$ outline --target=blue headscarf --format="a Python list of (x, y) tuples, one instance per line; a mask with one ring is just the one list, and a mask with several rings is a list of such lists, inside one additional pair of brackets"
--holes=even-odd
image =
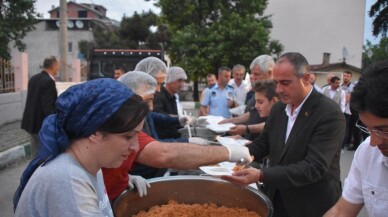
[(70, 144), (70, 139), (85, 138), (96, 132), (99, 127), (114, 113), (120, 108), (123, 103), (133, 95), (133, 92), (120, 82), (113, 79), (98, 79), (77, 85), (72, 86), (66, 91), (60, 95), (56, 102), (56, 113), (45, 118), (41, 129), (39, 133), (40, 139), (40, 147), (37, 155), (30, 163), (22, 175), (20, 181), (20, 185), (15, 193), (13, 201), (15, 210), (22, 193), (28, 181), (37, 167), (41, 166), (58, 156), (62, 152), (66, 151)]

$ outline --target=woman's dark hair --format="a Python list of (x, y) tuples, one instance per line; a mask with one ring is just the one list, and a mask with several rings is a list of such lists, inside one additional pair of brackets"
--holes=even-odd
[(358, 112), (364, 112), (368, 111), (378, 117), (384, 118), (388, 118), (388, 99), (387, 95), (388, 91), (388, 60), (373, 63), (364, 71), (359, 80), (357, 84), (354, 88), (351, 94), (351, 99), (350, 104), (351, 108)]
[(279, 98), (278, 94), (276, 94), (276, 85), (273, 80), (261, 80), (256, 82), (254, 88), (255, 92), (259, 92), (263, 94), (268, 100), (272, 100), (275, 97)]
[(141, 97), (137, 95), (134, 95), (125, 102), (122, 105), (106, 122), (99, 127), (98, 131), (110, 133), (123, 133), (132, 130), (140, 124), (145, 117), (149, 111), (148, 103), (144, 102)]

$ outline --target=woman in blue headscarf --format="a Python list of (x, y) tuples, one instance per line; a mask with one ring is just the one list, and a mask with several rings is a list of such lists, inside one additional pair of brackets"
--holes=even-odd
[(142, 129), (145, 117), (148, 111), (148, 105), (124, 85), (113, 79), (98, 79), (70, 87), (67, 91), (60, 95), (56, 103), (57, 112), (45, 119), (39, 134), (41, 141), (40, 147), (37, 157), (33, 159), (22, 175), (20, 185), (14, 197), (15, 216), (114, 216), (112, 211), (103, 181), (101, 167), (110, 168), (118, 168), (130, 153), (138, 149), (137, 133)]

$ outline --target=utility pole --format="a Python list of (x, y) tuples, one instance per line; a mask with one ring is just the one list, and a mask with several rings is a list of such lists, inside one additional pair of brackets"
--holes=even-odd
[(60, 67), (61, 65), (60, 72), (60, 77), (61, 81), (68, 81), (68, 70), (67, 57), (68, 49), (67, 44), (68, 46), (67, 33), (67, 0), (60, 0), (60, 35), (59, 39), (60, 39), (59, 45), (60, 57)]

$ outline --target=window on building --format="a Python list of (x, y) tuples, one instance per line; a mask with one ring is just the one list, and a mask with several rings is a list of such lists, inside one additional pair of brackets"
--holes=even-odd
[(60, 16), (60, 11), (58, 9), (57, 14), (57, 18), (61, 17)]
[(68, 45), (68, 52), (71, 53), (72, 51), (73, 45), (72, 47), (72, 42), (69, 42)]
[(78, 12), (78, 17), (81, 18), (87, 18), (87, 11), (85, 10), (81, 10), (79, 11)]

